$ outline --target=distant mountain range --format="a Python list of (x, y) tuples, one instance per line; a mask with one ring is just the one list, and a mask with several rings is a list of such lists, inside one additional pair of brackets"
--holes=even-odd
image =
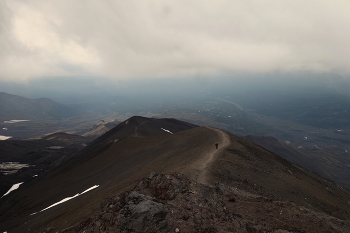
[[(98, 109), (82, 104), (62, 104), (48, 98), (32, 99), (6, 93), (0, 91), (0, 136), (2, 135), (10, 137), (13, 139), (21, 139), (36, 138), (46, 134), (50, 134), (54, 132), (65, 132), (71, 134), (77, 134), (81, 135), (88, 133), (86, 136), (95, 137), (102, 134), (117, 124), (109, 123), (115, 114), (114, 112), (104, 108)], [(104, 127), (102, 124), (99, 129), (94, 129), (94, 132), (88, 132), (92, 125), (102, 119), (106, 119), (107, 117), (108, 120)]]
[(79, 113), (76, 107), (68, 105), (61, 104), (52, 100), (47, 98), (33, 99), (23, 97), (6, 93), (4, 92), (0, 92), (0, 121), (11, 120), (15, 119), (26, 120), (43, 119), (52, 118), (57, 119), (69, 117), (73, 116)]
[[(288, 233), (297, 232), (347, 232), (350, 227), (350, 194), (334, 184), (283, 159), (277, 155), (243, 138), (215, 128), (199, 126), (174, 119), (163, 119), (139, 117), (131, 117), (96, 139), (72, 158), (54, 169), (20, 185), (18, 189), (0, 199), (0, 230), (11, 232), (61, 232), (262, 232)], [(215, 143), (219, 143), (219, 148), (215, 150)]]

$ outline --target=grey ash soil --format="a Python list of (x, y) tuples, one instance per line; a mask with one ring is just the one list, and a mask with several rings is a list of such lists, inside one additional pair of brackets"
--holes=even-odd
[(215, 148), (214, 147), (213, 145), (212, 149), (202, 156), (198, 161), (194, 163), (193, 168), (196, 169), (196, 167), (199, 171), (199, 173), (197, 177), (197, 181), (204, 184), (209, 184), (208, 180), (210, 175), (209, 172), (209, 168), (211, 165), (216, 159), (221, 152), (227, 148), (230, 144), (230, 137), (224, 131), (217, 129), (213, 128), (209, 128), (214, 131), (218, 134), (219, 138), (220, 139), (214, 143), (218, 143), (218, 148), (213, 149)]

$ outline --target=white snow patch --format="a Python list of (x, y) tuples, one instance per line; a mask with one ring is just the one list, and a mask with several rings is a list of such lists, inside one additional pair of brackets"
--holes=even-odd
[(174, 134), (172, 132), (166, 129), (162, 128), (160, 128), (166, 132), (171, 133), (169, 134)]
[(7, 140), (8, 139), (13, 137), (11, 136), (6, 136), (0, 135), (0, 140)]
[(48, 207), (38, 212), (33, 213), (30, 215), (34, 215), (36, 214), (44, 211), (48, 209), (63, 203), (68, 201), (79, 196), (92, 190), (98, 187), (99, 187), (99, 185), (95, 185), (86, 190), (81, 193), (79, 193), (71, 197), (69, 197), (65, 198), (60, 201), (55, 203)]
[(95, 185), (93, 186), (81, 193), (79, 194), (81, 195), (90, 191), (98, 187), (99, 187), (99, 185)]
[(17, 162), (2, 162), (4, 163), (0, 163), (0, 173), (1, 171), (4, 175), (13, 174), (15, 173), (20, 169), (31, 166), (32, 165), (25, 164), (21, 164)]
[(8, 121), (4, 121), (5, 124), (11, 124), (21, 122), (26, 122), (31, 120), (10, 120)]
[(14, 184), (1, 198), (7, 195), (11, 192), (19, 188), (20, 185), (24, 183), (22, 182), (20, 183)]

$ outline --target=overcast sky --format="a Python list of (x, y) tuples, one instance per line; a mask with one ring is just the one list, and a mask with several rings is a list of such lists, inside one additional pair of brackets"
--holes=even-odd
[(251, 0), (238, 1), (232, 0), (203, 1), (181, 0), (124, 1), (110, 0), (61, 0), (57, 1), (45, 0), (0, 0), (0, 81), (29, 82), (34, 79), (62, 76), (73, 77), (102, 77), (114, 80), (119, 80), (143, 78), (190, 77), (201, 75), (217, 76), (222, 73), (236, 72), (257, 73), (307, 71), (318, 73), (330, 72), (345, 76), (350, 75), (350, 1), (346, 0), (282, 0), (271, 1)]

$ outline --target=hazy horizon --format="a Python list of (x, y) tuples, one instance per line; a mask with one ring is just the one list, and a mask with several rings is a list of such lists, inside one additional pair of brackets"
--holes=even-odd
[(99, 102), (113, 98), (127, 98), (131, 99), (144, 98), (162, 98), (199, 97), (210, 93), (217, 96), (232, 94), (233, 95), (247, 96), (252, 95), (258, 92), (283, 92), (296, 95), (299, 93), (318, 92), (331, 93), (344, 96), (348, 100), (350, 96), (350, 82), (334, 74), (323, 74), (318, 75), (307, 73), (297, 75), (276, 73), (268, 75), (256, 75), (238, 74), (235, 79), (228, 76), (223, 76), (219, 78), (213, 77), (199, 77), (183, 79), (174, 78), (162, 79), (126, 80), (117, 83), (105, 80), (101, 82), (96, 81), (95, 77), (77, 78), (58, 77), (48, 79), (34, 80), (26, 84), (6, 82), (0, 82), (0, 91), (29, 98), (49, 98), (61, 103), (82, 102)]
[(289, 85), (332, 88), (337, 91), (347, 95), (350, 77), (350, 70), (348, 64), (350, 53), (350, 15), (348, 11), (350, 4), (346, 1), (282, 1), (205, 1), (118, 1), (86, 2), (83, 7), (80, 1), (63, 1), (57, 2), (38, 0), (29, 1), (16, 0), (12, 1), (7, 0), (0, 2), (0, 50), (0, 90), (33, 98), (46, 97), (61, 100), (87, 95), (95, 96), (112, 95), (183, 95), (202, 94), (210, 90), (225, 91), (231, 87), (234, 91), (250, 90)]

